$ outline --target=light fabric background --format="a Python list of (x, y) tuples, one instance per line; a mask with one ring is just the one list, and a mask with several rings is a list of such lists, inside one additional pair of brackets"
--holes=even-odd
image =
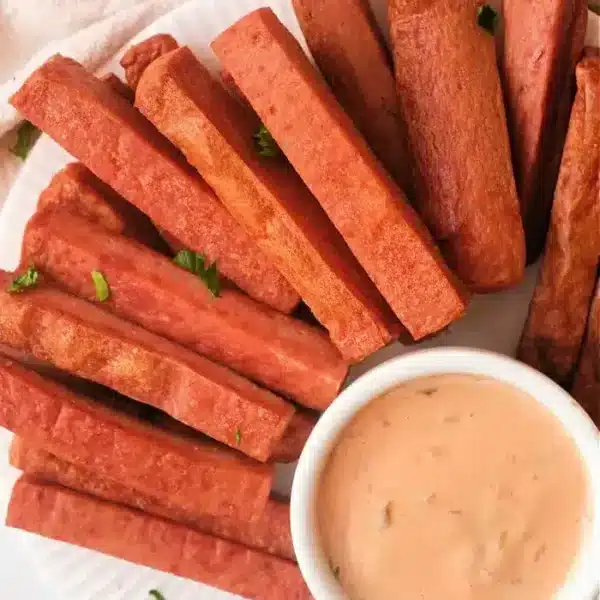
[(164, 14), (184, 3), (187, 0), (0, 0), (0, 208), (22, 162), (10, 153), (9, 149), (14, 142), (14, 133), (9, 133), (19, 122), (18, 114), (8, 103), (8, 99), (20, 86), (25, 77), (36, 67), (57, 52), (73, 57), (94, 70), (105, 63), (134, 36)]

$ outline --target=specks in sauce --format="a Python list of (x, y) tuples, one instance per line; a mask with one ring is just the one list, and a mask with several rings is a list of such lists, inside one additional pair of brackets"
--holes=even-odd
[(455, 424), (460, 422), (461, 420), (461, 415), (457, 414), (452, 414), (454, 415), (448, 415), (443, 418), (443, 423), (448, 424)]
[(503, 530), (499, 537), (498, 544), (499, 549), (504, 549), (506, 545), (506, 543), (508, 539), (508, 530)]
[(436, 445), (437, 446), (433, 446), (429, 449), (429, 453), (431, 457), (435, 459), (443, 457), (446, 453), (446, 449), (442, 446)]
[(329, 566), (332, 573), (337, 580), (339, 580), (340, 576), (340, 569), (339, 565), (334, 565), (334, 564), (330, 559), (329, 564)]
[(429, 397), (433, 395), (437, 392), (439, 388), (433, 387), (429, 387), (418, 391), (418, 393)]
[(535, 563), (538, 563), (542, 557), (543, 557), (547, 550), (547, 545), (543, 542), (537, 549), (535, 553), (533, 558)]
[(389, 528), (392, 524), (392, 519), (393, 515), (392, 508), (392, 501), (387, 502), (383, 509), (382, 514), (382, 528), (385, 529)]
[(436, 503), (437, 499), (437, 493), (433, 492), (427, 496), (425, 500), (426, 503), (430, 505), (432, 505)]

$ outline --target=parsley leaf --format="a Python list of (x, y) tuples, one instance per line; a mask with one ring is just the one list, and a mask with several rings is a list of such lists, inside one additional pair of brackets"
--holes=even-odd
[(216, 262), (207, 267), (205, 258), (202, 254), (187, 250), (182, 250), (175, 256), (173, 260), (177, 265), (190, 272), (198, 276), (204, 283), (214, 297), (218, 297), (220, 293), (220, 282)]
[(26, 272), (14, 279), (9, 287), (8, 286), (7, 292), (12, 294), (16, 293), (20, 293), (29, 288), (34, 287), (37, 285), (39, 278), (39, 271), (33, 265), (28, 268)]
[(478, 25), (492, 35), (494, 35), (498, 19), (498, 12), (492, 7), (488, 4), (483, 4), (478, 7), (477, 14), (477, 19)]
[(150, 596), (155, 600), (165, 600), (165, 598), (161, 592), (155, 589), (153, 589), (149, 591), (149, 596)]
[(202, 255), (198, 255), (194, 252), (186, 250), (182, 250), (177, 253), (173, 260), (176, 264), (186, 270), (196, 274), (196, 261), (200, 259), (202, 262), (202, 267), (204, 264), (204, 258)]
[(19, 127), (17, 131), (17, 139), (15, 144), (10, 148), (10, 152), (14, 155), (23, 160), (26, 159), (30, 151), (40, 135), (41, 131), (28, 121), (24, 121)]
[(260, 128), (253, 136), (255, 147), (259, 155), (266, 157), (279, 157), (282, 153), (277, 143), (267, 129), (264, 124), (261, 124)]
[(96, 301), (103, 302), (109, 299), (110, 295), (110, 288), (108, 283), (105, 277), (102, 272), (95, 270), (91, 272), (91, 276), (95, 287), (96, 295)]

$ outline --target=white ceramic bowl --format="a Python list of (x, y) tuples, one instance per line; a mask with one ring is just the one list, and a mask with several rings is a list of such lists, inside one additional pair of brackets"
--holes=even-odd
[(590, 485), (589, 505), (585, 520), (583, 543), (566, 582), (553, 600), (593, 600), (600, 586), (600, 433), (583, 409), (562, 389), (544, 375), (517, 361), (497, 354), (465, 348), (441, 348), (412, 353), (387, 361), (361, 377), (344, 390), (321, 418), (305, 446), (294, 478), (291, 501), (291, 524), (294, 546), (300, 568), (315, 600), (349, 600), (332, 573), (320, 545), (315, 510), (315, 500), (321, 472), (331, 449), (340, 432), (358, 411), (372, 399), (399, 383), (423, 376), (450, 373), (485, 375), (507, 383), (529, 394), (555, 415), (576, 443), (588, 472)]

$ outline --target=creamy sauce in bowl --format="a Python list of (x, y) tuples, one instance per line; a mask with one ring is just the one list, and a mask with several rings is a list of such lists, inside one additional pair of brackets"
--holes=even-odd
[(589, 486), (585, 467), (575, 444), (558, 420), (546, 408), (525, 393), (497, 380), (480, 376), (448, 374), (417, 379), (399, 385), (368, 403), (341, 432), (321, 474), (316, 506), (321, 541), (333, 571), (351, 600), (550, 600), (566, 579), (581, 545)]

